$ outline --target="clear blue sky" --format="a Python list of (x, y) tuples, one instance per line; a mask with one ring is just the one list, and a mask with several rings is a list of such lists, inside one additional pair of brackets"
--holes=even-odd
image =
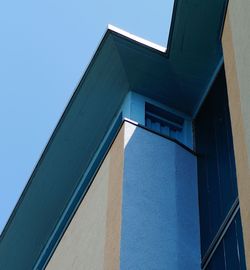
[(109, 23), (141, 37), (162, 45), (166, 45), (172, 12), (173, 0), (139, 0), (135, 1), (129, 0), (124, 1), (114, 0), (103, 1), (99, 0), (85, 1), (81, 0), (47, 0), (39, 1), (29, 0), (17, 1), (9, 0), (0, 2), (0, 233), (3, 228), (31, 174), (58, 121), (76, 86), (98, 45)]

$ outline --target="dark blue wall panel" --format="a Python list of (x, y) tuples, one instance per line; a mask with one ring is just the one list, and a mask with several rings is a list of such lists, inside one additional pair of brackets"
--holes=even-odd
[(213, 256), (206, 269), (207, 270), (242, 270), (246, 270), (245, 258), (242, 239), (242, 234), (240, 214), (238, 213), (229, 227), (223, 239), (216, 250)]
[(204, 254), (226, 216), (237, 196), (237, 191), (236, 174), (233, 147), (227, 96), (224, 72), (221, 71), (216, 80), (206, 100), (199, 113), (195, 122), (196, 142), (196, 150), (198, 154), (198, 167), (199, 191), (201, 227), (202, 247), (202, 254)]
[[(197, 162), (198, 168), (198, 177), (201, 236), (201, 250), (203, 259), (209, 252), (209, 248), (213, 242), (223, 230), (219, 230), (225, 222), (226, 218), (230, 215), (230, 211), (237, 200), (238, 196), (236, 172), (230, 116), (228, 105), (227, 90), (224, 69), (222, 68), (217, 77), (195, 121), (195, 127), (196, 149), (198, 156)], [(231, 270), (244, 269), (245, 262), (244, 257), (244, 250), (242, 236), (242, 231), (239, 214), (231, 224), (222, 241), (217, 248), (207, 269), (224, 269)]]

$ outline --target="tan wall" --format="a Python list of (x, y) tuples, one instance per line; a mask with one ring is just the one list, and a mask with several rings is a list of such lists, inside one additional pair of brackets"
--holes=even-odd
[(120, 238), (121, 216), (121, 197), (123, 166), (123, 148), (124, 134), (123, 127), (119, 134), (99, 170), (90, 188), (61, 240), (46, 268), (48, 270), (70, 270), (76, 270), (80, 269), (93, 270), (114, 270), (119, 269), (120, 259)]
[(249, 170), (250, 166), (249, 162), (250, 152), (250, 29), (250, 23), (249, 19), (250, 9), (250, 0), (234, 0), (229, 2), (228, 11), (225, 23), (222, 41), (228, 90), (229, 102), (232, 125), (237, 172), (239, 196), (243, 230), (246, 257), (248, 269), (250, 269), (250, 174)]

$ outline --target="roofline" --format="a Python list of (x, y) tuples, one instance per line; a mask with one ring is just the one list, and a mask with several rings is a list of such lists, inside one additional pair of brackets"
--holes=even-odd
[(1, 233), (0, 234), (0, 242), (4, 237), (15, 215), (18, 210), (20, 204), (21, 204), (24, 197), (29, 187), (32, 183), (32, 181), (37, 171), (45, 156), (49, 149), (49, 148), (53, 141), (68, 112), (69, 111), (72, 104), (76, 98), (82, 83), (83, 83), (95, 61), (95, 60), (98, 56), (99, 52), (102, 48), (110, 32), (108, 29), (106, 29), (91, 59), (82, 74), (71, 96), (70, 96), (61, 116), (55, 126), (53, 130), (51, 136), (50, 134), (49, 139), (42, 151), (38, 160), (32, 171), (30, 176), (13, 209)]
[(166, 47), (162, 46), (145, 39), (130, 33), (117, 27), (110, 24), (108, 24), (108, 30), (109, 30), (116, 33), (121, 35), (131, 40), (141, 44), (148, 47), (152, 48), (159, 51), (160, 52), (166, 53), (167, 49)]
[[(108, 37), (117, 37), (121, 39), (121, 40), (125, 40), (137, 45), (146, 49), (144, 50), (150, 50), (157, 54), (161, 55), (167, 58), (169, 57), (172, 45), (173, 35), (174, 31), (178, 5), (181, 2), (178, 0), (174, 0), (174, 4), (172, 14), (172, 19), (169, 32), (167, 47), (164, 47), (132, 34), (112, 25), (108, 25), (98, 45), (98, 46), (89, 62), (73, 92), (64, 110), (62, 115), (54, 128), (52, 133), (33, 170), (12, 212), (9, 218), (0, 235), (0, 243), (7, 233), (10, 226), (15, 218), (17, 212), (25, 197), (28, 190), (32, 184), (32, 182), (43, 161), (44, 158), (49, 150), (51, 145), (56, 137), (57, 133), (69, 112), (73, 103), (77, 97), (82, 85), (88, 76), (91, 69), (94, 64)], [(206, 89), (209, 89), (211, 82), (210, 83)], [(213, 77), (217, 76), (215, 73)], [(213, 81), (213, 78), (210, 80)]]
[(22, 201), (28, 189), (32, 182), (34, 176), (49, 148), (68, 111), (70, 110), (71, 105), (75, 99), (78, 93), (78, 90), (83, 82), (87, 76), (89, 71), (94, 63), (95, 60), (98, 56), (99, 52), (102, 48), (107, 38), (110, 34), (118, 35), (123, 38), (129, 40), (133, 43), (135, 43), (153, 50), (160, 54), (164, 54), (167, 58), (169, 55), (169, 51), (170, 45), (172, 38), (175, 18), (176, 14), (177, 6), (179, 0), (174, 0), (174, 4), (173, 8), (172, 17), (168, 39), (168, 46), (164, 47), (132, 34), (128, 32), (110, 24), (106, 28), (106, 30), (102, 36), (100, 41), (89, 63), (83, 73), (76, 86), (63, 111), (63, 112), (51, 134), (47, 143), (41, 153), (36, 164), (33, 169), (29, 178), (14, 207), (12, 212), (7, 221), (0, 235), (0, 241), (3, 239), (15, 215), (18, 210), (18, 208)]

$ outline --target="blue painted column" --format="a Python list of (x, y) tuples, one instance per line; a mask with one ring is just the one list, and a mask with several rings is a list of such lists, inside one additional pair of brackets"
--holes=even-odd
[(145, 270), (150, 269), (161, 270), (166, 269), (170, 270), (185, 269), (196, 270), (200, 269), (200, 250), (199, 221), (196, 164), (196, 157), (175, 143), (129, 123), (125, 123), (124, 168), (122, 203), (122, 212), (120, 262), (120, 270)]

